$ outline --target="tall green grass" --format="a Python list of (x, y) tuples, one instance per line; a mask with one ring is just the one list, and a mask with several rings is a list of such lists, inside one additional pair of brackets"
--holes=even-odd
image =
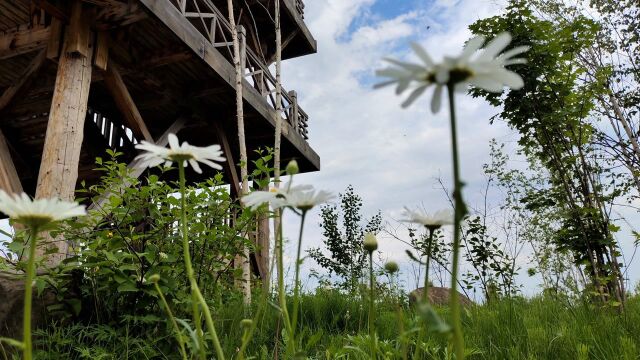
[[(640, 297), (630, 298), (624, 312), (599, 308), (585, 303), (564, 301), (548, 297), (536, 297), (532, 299), (519, 298), (495, 301), (491, 304), (474, 306), (463, 310), (463, 322), (466, 348), (469, 359), (538, 359), (568, 360), (597, 359), (625, 360), (640, 359)], [(319, 290), (312, 294), (305, 294), (301, 300), (298, 343), (310, 359), (368, 359), (369, 355), (353, 349), (359, 347), (367, 348), (367, 301), (359, 295), (346, 295), (334, 290)], [(95, 339), (90, 334), (107, 333), (94, 328), (91, 332), (76, 325), (68, 328), (58, 325), (38, 332), (36, 359), (64, 358), (68, 359), (96, 358), (95, 354), (131, 354), (130, 359), (141, 358), (178, 359), (179, 355), (177, 344), (170, 344), (173, 340), (170, 336), (162, 339), (166, 346), (139, 340), (147, 337), (144, 333), (126, 333), (121, 329)], [(398, 359), (397, 351), (402, 331), (416, 325), (414, 312), (405, 301), (384, 297), (376, 306), (376, 323), (381, 353), (388, 353), (389, 359)], [(284, 345), (282, 336), (286, 336), (277, 310), (271, 307), (257, 325), (257, 330), (247, 349), (247, 354), (258, 359), (283, 359)], [(246, 317), (240, 298), (236, 304), (230, 303), (213, 309), (225, 353), (232, 356), (236, 353), (242, 334), (239, 322)], [(430, 334), (424, 344), (430, 359), (453, 359), (446, 336)], [(445, 320), (449, 318), (448, 308), (437, 308)], [(145, 343), (152, 348), (144, 350)], [(91, 351), (92, 345), (100, 348)], [(410, 351), (416, 345), (412, 341)], [(398, 314), (402, 315), (401, 325)]]

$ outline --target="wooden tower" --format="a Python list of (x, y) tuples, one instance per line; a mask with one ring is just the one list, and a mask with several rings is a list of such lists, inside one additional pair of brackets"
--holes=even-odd
[[(53, 197), (71, 200), (80, 182), (95, 183), (100, 174), (92, 170), (96, 156), (103, 156), (107, 147), (121, 151), (135, 175), (140, 176), (143, 172), (132, 159), (137, 155), (134, 145), (143, 139), (166, 146), (168, 133), (177, 133), (180, 139), (201, 146), (217, 143), (222, 145), (227, 161), (224, 173), (233, 193), (239, 194), (238, 148), (235, 103), (233, 52), (226, 0), (0, 0), (0, 188), (10, 192), (25, 192), (38, 198)], [(273, 0), (234, 0), (235, 12), (240, 28), (240, 49), (244, 70), (244, 110), (248, 155), (254, 154), (253, 150), (273, 145), (275, 120), (275, 79), (268, 67), (275, 59)], [(284, 110), (282, 150), (283, 163), (296, 158), (302, 171), (319, 171), (319, 155), (308, 145), (308, 116), (298, 103), (295, 91), (283, 91), (282, 106)], [(303, 4), (301, 0), (281, 0), (283, 60), (316, 52), (316, 43), (303, 20)], [(254, 255), (255, 270), (262, 275), (266, 269), (267, 259), (263, 253)], [(67, 251), (60, 244), (60, 253)]]

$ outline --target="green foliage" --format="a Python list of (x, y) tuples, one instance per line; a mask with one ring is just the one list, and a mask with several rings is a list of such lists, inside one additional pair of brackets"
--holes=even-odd
[[(152, 284), (145, 280), (154, 273), (161, 276), (160, 289), (175, 303), (189, 302), (188, 287), (181, 261), (182, 248), (175, 218), (179, 218), (179, 198), (172, 183), (162, 180), (160, 176), (151, 173), (143, 180), (134, 179), (128, 174), (126, 165), (117, 161), (118, 153), (111, 153), (113, 159), (107, 160), (98, 159), (98, 170), (103, 172), (102, 182), (80, 191), (95, 200), (106, 196), (106, 202), (90, 212), (89, 216), (67, 224), (63, 232), (66, 239), (74, 244), (75, 255), (67, 259), (52, 283), (53, 287), (60, 296), (65, 298), (73, 293), (81, 303), (81, 318), (99, 323), (127, 315), (137, 315), (153, 309), (157, 311), (157, 294)], [(227, 267), (245, 240), (241, 236), (243, 229), (251, 220), (246, 216), (239, 218), (234, 227), (226, 221), (229, 213), (238, 211), (238, 205), (232, 202), (222, 183), (222, 176), (218, 174), (205, 182), (188, 189), (186, 201), (192, 254), (196, 274), (204, 292), (215, 298), (224, 293), (221, 289), (230, 288), (229, 281), (219, 281), (231, 278)], [(130, 187), (123, 187), (122, 183), (130, 183)], [(168, 172), (161, 176), (172, 174)]]
[(357, 288), (359, 279), (363, 276), (363, 271), (367, 265), (366, 254), (362, 247), (365, 232), (376, 234), (382, 230), (382, 217), (380, 212), (363, 222), (361, 211), (362, 205), (362, 198), (354, 192), (353, 186), (349, 185), (344, 193), (339, 194), (340, 204), (340, 209), (335, 205), (326, 205), (321, 208), (321, 225), (324, 244), (329, 253), (326, 255), (318, 248), (308, 250), (309, 256), (313, 259), (322, 267), (341, 278), (339, 285), (353, 293)]
[(479, 21), (470, 26), (472, 32), (490, 37), (507, 30), (514, 36), (513, 46), (526, 45), (531, 49), (526, 53), (528, 65), (517, 69), (525, 84), (521, 90), (509, 92), (504, 96), (473, 89), (472, 95), (483, 97), (493, 104), (504, 106), (499, 116), (520, 133), (519, 146), (532, 163), (538, 162), (548, 171), (547, 184), (544, 188), (532, 189), (521, 198), (527, 209), (534, 212), (552, 208), (559, 212), (560, 225), (553, 234), (553, 242), (558, 250), (569, 252), (578, 266), (591, 278), (593, 288), (602, 301), (608, 296), (621, 300), (622, 279), (618, 261), (619, 255), (607, 209), (620, 193), (614, 186), (616, 177), (597, 160), (594, 144), (596, 129), (590, 120), (598, 98), (607, 92), (601, 83), (581, 81), (587, 70), (577, 59), (583, 49), (594, 46), (600, 27), (598, 23), (583, 16), (576, 16), (568, 21), (560, 23), (538, 18), (527, 1), (512, 0), (504, 14)]
[(516, 272), (514, 261), (509, 254), (503, 250), (497, 238), (489, 234), (485, 221), (479, 216), (472, 216), (467, 218), (463, 235), (463, 241), (468, 251), (464, 254), (468, 263), (474, 268), (475, 272), (467, 272), (463, 281), (467, 286), (468, 290), (472, 288), (474, 283), (480, 283), (484, 292), (485, 298), (490, 301), (500, 294), (509, 296), (515, 292), (514, 284)]

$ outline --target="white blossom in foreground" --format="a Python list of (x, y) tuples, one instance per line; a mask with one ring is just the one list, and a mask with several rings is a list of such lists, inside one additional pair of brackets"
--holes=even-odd
[(414, 223), (422, 225), (432, 230), (437, 229), (445, 225), (452, 225), (454, 218), (453, 214), (451, 210), (440, 210), (432, 214), (428, 214), (422, 211), (418, 210), (412, 210), (406, 207), (405, 206), (403, 214), (405, 218), (400, 221)]
[(317, 191), (312, 188), (306, 191), (296, 191), (287, 193), (282, 200), (280, 206), (296, 208), (302, 211), (307, 211), (317, 205), (325, 203), (334, 198), (334, 195), (323, 190)]
[(48, 225), (68, 218), (86, 215), (85, 207), (74, 202), (69, 202), (56, 199), (42, 199), (32, 200), (26, 193), (11, 195), (0, 189), (0, 211), (8, 216), (14, 221), (32, 228), (42, 229)]
[(255, 210), (264, 204), (270, 204), (272, 208), (290, 207), (305, 211), (310, 209), (319, 204), (326, 202), (334, 197), (331, 193), (324, 191), (317, 191), (310, 185), (301, 185), (293, 186), (289, 183), (281, 189), (272, 188), (268, 191), (255, 191), (243, 197), (242, 202), (253, 210)]
[(412, 86), (413, 90), (403, 103), (402, 107), (408, 107), (432, 85), (436, 85), (431, 103), (431, 110), (435, 113), (440, 110), (444, 86), (453, 85), (458, 90), (464, 91), (470, 85), (491, 92), (502, 92), (505, 87), (517, 90), (524, 85), (522, 78), (516, 73), (505, 68), (505, 66), (526, 63), (525, 59), (513, 57), (528, 51), (528, 46), (515, 47), (501, 54), (511, 41), (511, 35), (505, 32), (498, 35), (482, 49), (486, 39), (482, 36), (478, 36), (468, 41), (461, 54), (455, 57), (447, 56), (439, 63), (435, 63), (424, 49), (419, 44), (412, 44), (412, 48), (418, 57), (423, 61), (424, 65), (412, 64), (390, 59), (386, 59), (397, 67), (378, 71), (376, 75), (392, 79), (375, 86), (380, 87), (397, 84), (396, 93), (400, 94)]
[(180, 145), (176, 134), (169, 134), (168, 138), (169, 144), (169, 148), (156, 145), (147, 141), (143, 141), (135, 146), (139, 150), (145, 151), (135, 158), (142, 161), (142, 166), (147, 167), (152, 167), (160, 165), (164, 163), (164, 166), (169, 166), (173, 162), (178, 162), (182, 161), (184, 166), (191, 165), (196, 173), (203, 173), (198, 163), (207, 165), (215, 169), (221, 170), (222, 166), (217, 163), (226, 160), (222, 155), (221, 147), (218, 145), (213, 145), (205, 147), (201, 147), (193, 146), (185, 142)]

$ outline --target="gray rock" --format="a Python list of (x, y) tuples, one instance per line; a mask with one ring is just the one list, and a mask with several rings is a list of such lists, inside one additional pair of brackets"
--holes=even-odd
[[(451, 289), (444, 287), (428, 287), (428, 297), (430, 304), (443, 306), (444, 305), (449, 305)], [(409, 301), (410, 305), (416, 304), (423, 296), (423, 286), (414, 290), (409, 293)], [(460, 301), (461, 304), (466, 307), (474, 304), (474, 302), (464, 295), (458, 292)]]

